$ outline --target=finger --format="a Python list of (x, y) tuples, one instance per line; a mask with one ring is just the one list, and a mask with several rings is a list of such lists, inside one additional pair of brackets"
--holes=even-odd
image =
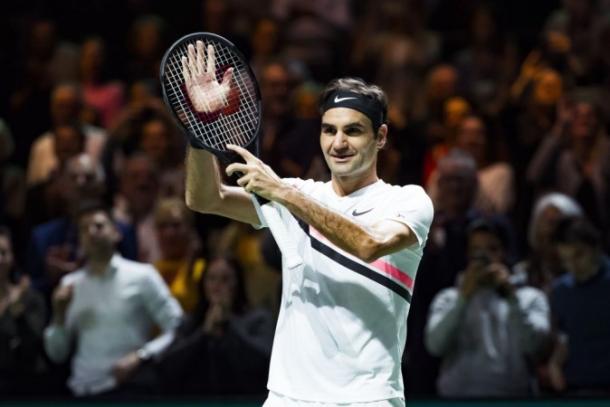
[(215, 50), (212, 44), (208, 45), (207, 64), (207, 72), (211, 74), (215, 74)]
[(191, 78), (187, 60), (187, 56), (183, 56), (181, 60), (182, 60), (182, 72), (186, 86), (189, 87), (191, 83)]
[(247, 174), (240, 178), (239, 178), (237, 182), (239, 186), (240, 186), (248, 190), (248, 186), (250, 183), (252, 179), (252, 176), (249, 174)]
[(200, 74), (204, 73), (204, 66), (205, 66), (204, 62), (205, 58), (204, 43), (201, 41), (197, 41), (196, 44), (196, 64), (197, 72)]
[(231, 150), (238, 154), (243, 158), (246, 163), (250, 164), (254, 163), (257, 159), (255, 156), (246, 149), (242, 147), (232, 144), (228, 144), (226, 145), (227, 149)]
[(229, 68), (224, 72), (221, 85), (224, 86), (230, 87), (230, 84), (232, 80), (233, 74), (234, 69), (232, 68), (233, 67)]
[(249, 171), (248, 165), (244, 163), (231, 163), (225, 170), (228, 176), (232, 176), (237, 173), (244, 174), (248, 173)]
[(192, 44), (188, 44), (188, 64), (190, 72), (191, 77), (195, 77), (197, 75), (196, 62), (196, 53), (195, 48)]

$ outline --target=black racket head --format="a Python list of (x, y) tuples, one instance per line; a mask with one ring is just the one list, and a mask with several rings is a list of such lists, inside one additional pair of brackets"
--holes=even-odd
[[(226, 150), (226, 143), (242, 146), (258, 156), (258, 139), (260, 134), (262, 113), (260, 91), (255, 76), (242, 53), (228, 40), (214, 33), (199, 32), (189, 34), (176, 41), (166, 52), (161, 62), (160, 71), (161, 87), (164, 101), (178, 125), (195, 146), (210, 151), (226, 163), (236, 161), (238, 157), (230, 150)], [(186, 91), (186, 86), (182, 71), (182, 56), (188, 56), (188, 45), (196, 46), (196, 41), (202, 41), (207, 55), (208, 44), (214, 46), (216, 79), (219, 83), (224, 73), (229, 67), (233, 67), (233, 76), (227, 106), (213, 113), (200, 113), (195, 110)]]

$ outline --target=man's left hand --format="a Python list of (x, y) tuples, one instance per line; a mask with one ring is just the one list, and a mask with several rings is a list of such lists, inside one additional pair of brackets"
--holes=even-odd
[(141, 361), (136, 352), (132, 352), (117, 361), (112, 368), (112, 372), (118, 384), (122, 384), (126, 382), (133, 375), (135, 371), (140, 365)]
[(244, 148), (230, 144), (226, 147), (239, 155), (244, 159), (245, 163), (233, 163), (226, 167), (226, 171), (227, 175), (231, 176), (235, 174), (239, 174), (238, 184), (248, 192), (256, 194), (269, 200), (276, 200), (280, 197), (281, 191), (287, 187), (276, 173), (267, 165)]

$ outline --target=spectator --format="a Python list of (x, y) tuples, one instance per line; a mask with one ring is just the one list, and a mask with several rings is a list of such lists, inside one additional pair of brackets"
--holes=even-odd
[(119, 193), (115, 195), (113, 213), (116, 219), (130, 225), (136, 230), (138, 247), (137, 251), (139, 260), (145, 262), (154, 262), (160, 258), (159, 244), (155, 232), (153, 212), (157, 201), (159, 189), (159, 171), (152, 159), (144, 153), (137, 153), (126, 160), (121, 176)]
[(109, 182), (110, 190), (113, 194), (119, 186), (117, 177), (123, 172), (126, 160), (135, 153), (142, 152), (148, 155), (154, 162), (160, 174), (161, 185), (166, 187), (169, 181), (173, 180), (176, 185), (181, 183), (183, 176), (182, 162), (184, 153), (184, 141), (161, 101), (146, 95), (145, 100), (138, 102), (126, 109), (118, 119), (110, 133), (110, 137), (103, 154), (103, 160), (106, 171), (110, 173)]
[[(502, 162), (493, 162), (488, 141), (487, 126), (479, 116), (471, 115), (464, 118), (458, 128), (455, 143), (456, 147), (468, 153), (473, 157), (477, 164), (478, 190), (475, 207), (483, 213), (492, 214), (501, 214), (505, 215), (509, 213), (515, 200), (514, 181), (514, 176), (512, 168), (509, 164)], [(437, 197), (438, 181), (438, 174), (433, 172), (429, 180), (428, 189), (433, 201)]]
[(160, 257), (154, 264), (168, 286), (172, 294), (178, 301), (186, 314), (191, 314), (200, 300), (200, 292), (199, 287), (205, 268), (205, 260), (200, 257), (201, 243), (194, 228), (194, 215), (185, 205), (182, 199), (174, 198), (166, 198), (159, 201), (154, 212), (155, 230), (159, 244)]
[(252, 56), (250, 59), (250, 65), (258, 78), (260, 77), (263, 67), (273, 60), (278, 51), (281, 36), (279, 23), (273, 19), (268, 17), (263, 17), (254, 24), (251, 40)]
[(528, 284), (550, 294), (552, 281), (566, 271), (558, 257), (557, 250), (551, 239), (556, 226), (564, 217), (582, 216), (583, 212), (579, 204), (567, 195), (555, 192), (544, 195), (537, 200), (534, 206), (528, 227), (527, 242), (529, 246), (529, 253), (526, 259), (516, 264), (514, 268), (515, 272), (525, 274), (528, 280)]
[[(9, 162), (15, 147), (12, 133), (6, 122), (0, 118), (0, 223), (5, 224), (16, 232), (21, 223), (24, 212), (26, 193), (23, 171), (17, 166)], [(24, 236), (17, 236), (18, 240)]]
[(606, 350), (610, 339), (610, 261), (602, 250), (599, 232), (585, 219), (571, 217), (560, 222), (553, 236), (553, 240), (557, 246), (560, 259), (569, 272), (554, 281), (551, 297), (551, 304), (554, 326), (560, 335), (565, 335), (564, 340), (559, 340), (550, 362), (550, 370), (552, 382), (556, 390), (563, 391), (576, 395), (610, 395), (610, 353)]
[(458, 53), (455, 58), (455, 64), (460, 74), (460, 88), (466, 90), (480, 110), (487, 116), (495, 116), (502, 110), (507, 99), (510, 79), (514, 76), (517, 66), (515, 45), (509, 40), (504, 28), (504, 24), (497, 8), (488, 2), (477, 4), (470, 17), (469, 27), (470, 41), (467, 47)]
[(524, 168), (531, 159), (537, 147), (546, 134), (551, 130), (556, 119), (558, 105), (564, 93), (564, 82), (562, 77), (557, 71), (545, 66), (541, 53), (535, 49), (528, 56), (522, 64), (520, 74), (511, 87), (512, 104), (508, 105), (505, 111), (504, 121), (510, 135), (508, 139), (510, 152), (518, 171)]
[[(33, 229), (28, 249), (26, 264), (26, 270), (32, 281), (33, 285), (49, 299), (52, 291), (57, 283), (64, 275), (77, 269), (79, 265), (79, 249), (76, 218), (78, 214), (78, 209), (82, 202), (86, 200), (99, 199), (103, 196), (105, 175), (101, 166), (88, 155), (82, 154), (69, 160), (61, 177), (62, 185), (61, 197), (67, 208), (67, 214), (40, 225)], [(135, 259), (137, 254), (135, 235), (132, 228), (123, 224), (118, 225), (122, 235), (122, 239), (119, 244), (119, 249), (125, 257)]]
[(491, 139), (487, 126), (481, 118), (476, 116), (471, 116), (464, 119), (459, 127), (456, 140), (456, 147), (470, 153), (477, 163), (479, 186), (479, 191), (475, 205), (479, 209), (484, 213), (508, 215), (511, 211), (515, 200), (514, 175), (512, 167), (504, 162), (494, 161)]
[(30, 186), (27, 190), (27, 211), (30, 215), (27, 219), (30, 227), (33, 227), (57, 217), (65, 216), (69, 213), (66, 203), (65, 198), (62, 194), (64, 188), (63, 179), (63, 174), (65, 173), (67, 162), (71, 159), (83, 153), (85, 141), (85, 136), (82, 126), (77, 123), (73, 123), (59, 126), (53, 130), (53, 135), (54, 141), (53, 146), (56, 159), (56, 166), (48, 175), (46, 179)]
[(123, 85), (118, 81), (108, 82), (106, 76), (106, 49), (105, 42), (100, 37), (92, 37), (85, 40), (81, 46), (80, 65), (80, 78), (83, 89), (83, 98), (88, 107), (94, 109), (95, 114), (99, 115), (100, 123), (104, 128), (109, 128), (117, 116), (124, 103), (124, 92)]
[(130, 54), (126, 65), (129, 82), (145, 79), (157, 78), (158, 76), (160, 63), (165, 47), (166, 22), (160, 17), (155, 15), (145, 15), (137, 18), (131, 26), (128, 38), (128, 45)]
[(439, 160), (443, 158), (451, 149), (456, 147), (456, 139), (461, 123), (466, 117), (472, 113), (472, 108), (469, 102), (459, 96), (448, 97), (443, 104), (442, 122), (433, 125), (436, 139), (428, 141), (430, 145), (423, 160), (423, 181), (426, 186), (435, 181), (430, 181), (436, 170)]
[(439, 362), (425, 348), (423, 335), (430, 305), (434, 297), (441, 289), (454, 286), (458, 273), (466, 267), (466, 226), (482, 215), (473, 207), (478, 187), (476, 164), (468, 154), (458, 150), (451, 150), (448, 155), (441, 159), (438, 166), (439, 180), (438, 200), (435, 204), (435, 214), (428, 240), (420, 266), (410, 310), (405, 360), (406, 364), (405, 382), (410, 394), (420, 396), (430, 396), (435, 394), (435, 383)]
[(319, 122), (318, 118), (300, 119), (294, 116), (293, 108), (295, 85), (293, 76), (286, 62), (276, 60), (265, 65), (261, 74), (261, 89), (263, 108), (263, 137), (260, 151), (261, 159), (273, 166), (280, 176), (298, 177), (303, 176), (310, 166), (317, 152), (315, 145), (309, 141), (319, 133)]
[[(45, 132), (34, 141), (31, 149), (27, 173), (27, 179), (28, 185), (33, 185), (47, 180), (52, 172), (57, 169), (59, 163), (55, 148), (56, 138), (56, 133), (50, 132)], [(56, 86), (51, 96), (50, 107), (53, 125), (56, 129), (61, 126), (80, 122), (83, 105), (83, 101), (81, 92), (77, 85), (64, 83)], [(95, 159), (99, 159), (107, 136), (103, 130), (86, 124), (83, 128), (85, 135), (85, 151)]]
[(78, 50), (74, 45), (60, 39), (58, 33), (58, 28), (55, 22), (49, 19), (39, 19), (34, 22), (30, 28), (29, 37), (29, 56), (37, 64), (41, 65), (53, 85), (68, 81), (73, 81), (77, 79), (78, 65)]
[(582, 206), (589, 218), (595, 222), (605, 226), (609, 224), (610, 220), (607, 214), (607, 209), (610, 205), (610, 163), (606, 158), (610, 153), (610, 142), (604, 128), (601, 112), (592, 101), (580, 99), (571, 104), (567, 102), (562, 103), (562, 110), (555, 127), (538, 149), (528, 168), (528, 180), (539, 190), (551, 189), (560, 191), (575, 198)]
[(38, 394), (45, 389), (40, 387), (40, 382), (46, 366), (42, 344), (42, 336), (46, 315), (45, 305), (41, 296), (30, 288), (30, 281), (27, 276), (19, 275), (15, 264), (10, 232), (5, 226), (0, 226), (0, 392), (3, 396), (12, 395), (27, 395)]
[(543, 33), (546, 57), (556, 69), (560, 69), (567, 78), (573, 83), (580, 85), (591, 79), (589, 75), (593, 67), (594, 53), (595, 49), (591, 45), (595, 40), (595, 36), (600, 24), (600, 14), (596, 11), (597, 2), (590, 0), (563, 0), (561, 8), (551, 13), (546, 22)]
[[(129, 261), (116, 253), (115, 246), (120, 239), (120, 234), (113, 221), (109, 212), (98, 206), (85, 206), (78, 217), (79, 235), (85, 260), (83, 267), (65, 276), (53, 295), (53, 319), (45, 331), (44, 344), (49, 357), (56, 363), (65, 361), (71, 357), (71, 373), (67, 384), (75, 396), (102, 396), (127, 395), (148, 389), (133, 379), (137, 369), (145, 362), (161, 352), (172, 340), (175, 328), (179, 325), (182, 313), (180, 307), (152, 266)], [(151, 330), (156, 324), (164, 333), (155, 339), (150, 338)]]
[[(415, 105), (412, 115), (413, 119), (426, 121), (432, 124), (442, 121), (442, 117), (444, 104), (447, 99), (457, 94), (459, 77), (457, 70), (452, 65), (444, 64), (439, 64), (430, 69), (425, 80), (424, 89), (421, 93), (419, 99)], [(428, 132), (427, 136), (430, 141), (434, 141), (440, 138), (432, 128)]]
[(537, 289), (516, 284), (507, 262), (508, 237), (499, 224), (479, 219), (468, 227), (468, 263), (455, 288), (448, 288), (440, 292), (433, 301), (426, 329), (426, 346), (430, 352), (442, 358), (441, 370), (437, 383), (440, 395), (449, 398), (477, 397), (524, 397), (532, 394), (531, 380), (532, 376), (528, 363), (538, 356), (550, 330), (549, 306), (545, 295)]
[(202, 281), (203, 298), (193, 316), (182, 324), (176, 339), (169, 349), (163, 356), (158, 367), (162, 384), (168, 393), (182, 395), (219, 395), (260, 394), (264, 393), (272, 341), (274, 323), (268, 311), (249, 309), (245, 293), (242, 271), (238, 263), (225, 256), (212, 258)]

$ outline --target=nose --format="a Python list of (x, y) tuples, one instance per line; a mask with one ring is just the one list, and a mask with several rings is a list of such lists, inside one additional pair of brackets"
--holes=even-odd
[(103, 226), (103, 225), (97, 222), (94, 222), (90, 224), (88, 228), (88, 234), (91, 236), (97, 235), (101, 230)]
[(338, 150), (339, 150), (343, 149), (347, 147), (347, 137), (342, 131), (338, 131), (335, 135), (334, 139), (333, 140), (333, 149)]

